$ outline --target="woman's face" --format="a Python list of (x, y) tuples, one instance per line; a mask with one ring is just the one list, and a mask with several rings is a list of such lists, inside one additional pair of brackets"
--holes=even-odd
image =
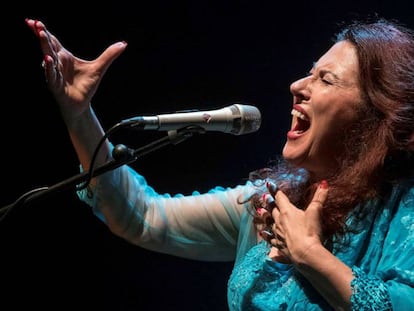
[(349, 41), (342, 41), (333, 45), (314, 65), (309, 75), (292, 83), (290, 89), (293, 96), (292, 123), (291, 128), (287, 135), (287, 140), (283, 149), (283, 157), (292, 164), (305, 168), (317, 179), (326, 178), (336, 167), (335, 159), (343, 150), (341, 143), (345, 134), (345, 130), (357, 117), (357, 107), (362, 104), (362, 99), (358, 79), (359, 73), (357, 53), (354, 46)]

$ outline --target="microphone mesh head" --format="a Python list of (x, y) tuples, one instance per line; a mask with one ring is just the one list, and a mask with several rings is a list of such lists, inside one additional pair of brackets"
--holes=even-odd
[(232, 114), (241, 116), (239, 118), (235, 118), (234, 121), (232, 133), (236, 135), (241, 135), (250, 133), (255, 132), (260, 128), (261, 122), (261, 114), (258, 108), (254, 106), (250, 105), (242, 104), (235, 104), (232, 106)]

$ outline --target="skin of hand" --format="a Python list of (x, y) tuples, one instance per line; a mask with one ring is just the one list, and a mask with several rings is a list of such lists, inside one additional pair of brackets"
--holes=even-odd
[[(84, 171), (89, 170), (92, 157), (98, 144), (101, 140), (104, 134), (104, 130), (101, 125), (92, 108), (91, 102), (105, 73), (114, 60), (124, 51), (127, 46), (125, 42), (121, 41), (113, 44), (106, 48), (96, 59), (88, 61), (74, 56), (71, 52), (64, 48), (60, 42), (52, 33), (48, 31), (45, 25), (41, 21), (30, 19), (24, 20), (28, 26), (39, 39), (41, 49), (44, 56), (42, 65), (44, 68), (46, 80), (48, 87), (58, 103), (62, 117), (67, 127), (68, 131), (70, 137)], [(108, 140), (102, 146), (99, 154), (96, 159), (96, 165), (98, 166), (106, 162), (111, 156)], [(91, 183), (91, 186), (95, 183), (94, 179)]]
[(332, 254), (329, 250), (325, 248), (322, 242), (324, 239), (321, 226), (320, 217), (320, 213), (328, 194), (328, 186), (326, 182), (322, 181), (317, 188), (311, 202), (305, 210), (299, 209), (289, 201), (289, 198), (280, 190), (276, 192), (275, 197), (276, 207), (272, 211), (272, 216), (275, 221), (273, 228), (273, 232), (275, 236), (270, 242), (278, 252), (279, 256), (285, 256), (285, 261), (294, 264), (298, 271), (308, 279), (308, 280), (333, 307), (337, 310), (350, 310), (350, 303), (351, 289), (349, 285), (353, 277), (351, 269)]
[(311, 202), (305, 210), (301, 210), (292, 204), (287, 196), (281, 191), (277, 191), (275, 195), (275, 202), (277, 207), (272, 210), (272, 216), (276, 222), (273, 225), (273, 231), (276, 238), (271, 240), (271, 244), (275, 246), (284, 256), (294, 263), (301, 263), (302, 259), (306, 256), (306, 252), (315, 245), (321, 245), (323, 240), (322, 231), (320, 221), (320, 212), (327, 197), (328, 191), (327, 183), (323, 180), (317, 188)]
[(48, 87), (59, 103), (63, 118), (68, 126), (80, 115), (89, 108), (90, 103), (105, 73), (114, 60), (126, 49), (127, 45), (124, 41), (115, 43), (106, 48), (96, 59), (90, 61), (81, 59), (73, 55), (70, 51), (66, 50), (55, 36), (47, 30), (46, 26), (40, 21), (29, 19), (25, 19), (26, 23), (29, 27), (39, 39), (40, 44), (44, 57), (44, 69)]
[[(280, 251), (276, 247), (272, 247), (268, 255), (272, 260), (282, 263), (289, 264), (292, 262)], [(275, 242), (275, 239), (272, 239), (272, 232), (267, 228), (261, 228), (267, 232), (259, 231), (259, 239), (265, 239), (271, 245), (271, 241)], [(266, 209), (264, 208), (259, 208), (257, 211), (257, 215), (264, 219), (267, 218), (272, 217), (271, 213)]]

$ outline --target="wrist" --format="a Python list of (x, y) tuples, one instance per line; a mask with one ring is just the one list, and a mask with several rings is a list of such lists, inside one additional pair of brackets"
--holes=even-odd
[(87, 108), (82, 110), (65, 109), (61, 107), (61, 114), (64, 121), (68, 129), (72, 129), (74, 130), (80, 127), (83, 127), (83, 124), (89, 124), (92, 119), (93, 121), (94, 115), (94, 113), (92, 108), (90, 104), (89, 104)]
[(306, 270), (310, 267), (316, 262), (320, 259), (327, 250), (318, 240), (309, 244), (305, 247), (292, 252), (292, 260), (294, 264), (299, 270), (306, 269)]

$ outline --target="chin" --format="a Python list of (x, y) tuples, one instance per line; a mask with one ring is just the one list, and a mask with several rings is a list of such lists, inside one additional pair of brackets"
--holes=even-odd
[(287, 155), (283, 153), (283, 159), (290, 164), (294, 166), (299, 167), (303, 166), (303, 159), (302, 157), (292, 156)]
[(282, 156), (284, 159), (285, 160), (291, 164), (296, 166), (301, 164), (306, 157), (301, 153), (293, 152), (293, 150), (290, 150), (290, 149), (286, 144), (282, 152)]
[(301, 168), (304, 169), (309, 172), (313, 171), (314, 166), (310, 157), (308, 153), (299, 153), (301, 154), (295, 153), (296, 154), (285, 152), (285, 150), (282, 154), (283, 159), (291, 165), (297, 168)]

